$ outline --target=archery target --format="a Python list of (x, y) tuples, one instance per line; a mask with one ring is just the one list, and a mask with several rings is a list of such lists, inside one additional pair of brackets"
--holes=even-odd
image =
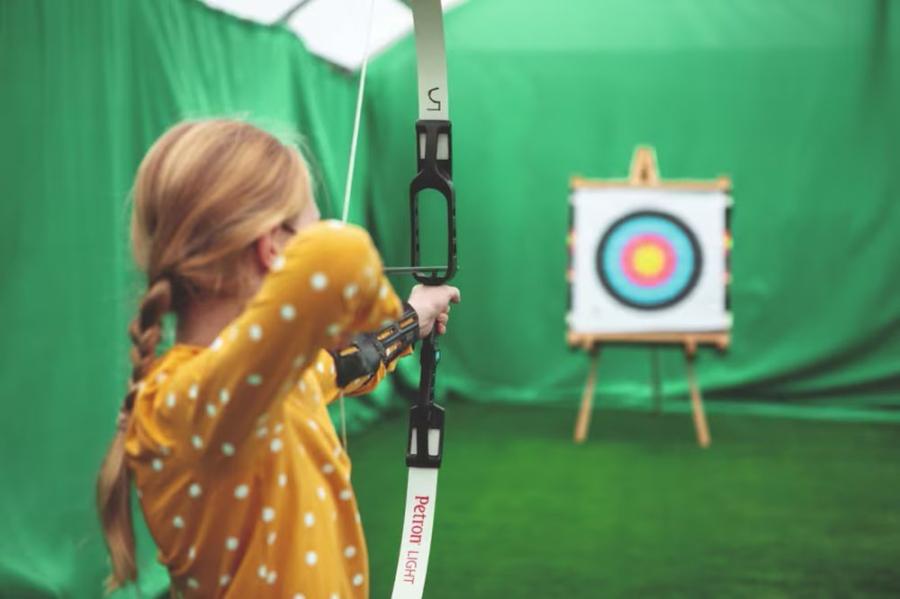
[(609, 294), (624, 305), (643, 310), (662, 309), (676, 303), (689, 294), (696, 284), (702, 268), (702, 255), (698, 241), (690, 229), (676, 217), (663, 212), (641, 211), (625, 215), (607, 229), (598, 246), (596, 264), (598, 276)]
[(574, 189), (571, 197), (572, 213), (569, 329), (574, 332), (592, 334), (699, 332), (725, 331), (731, 328), (731, 317), (727, 304), (727, 211), (731, 204), (731, 197), (719, 191), (685, 191), (622, 187), (583, 187)]

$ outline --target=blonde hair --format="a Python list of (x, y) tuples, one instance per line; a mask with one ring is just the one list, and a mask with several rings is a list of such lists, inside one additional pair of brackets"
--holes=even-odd
[(132, 244), (135, 260), (147, 276), (147, 288), (130, 328), (132, 369), (128, 391), (120, 409), (116, 433), (100, 468), (97, 483), (97, 506), (113, 570), (106, 582), (108, 592), (137, 579), (134, 537), (130, 503), (130, 477), (125, 460), (125, 436), (139, 386), (153, 362), (162, 333), (162, 316), (171, 311), (179, 312), (191, 298), (232, 295), (242, 290), (246, 250), (264, 233), (297, 217), (312, 197), (309, 169), (298, 150), (257, 127), (237, 120), (216, 119), (180, 123), (169, 130), (153, 144), (139, 167), (133, 189)]

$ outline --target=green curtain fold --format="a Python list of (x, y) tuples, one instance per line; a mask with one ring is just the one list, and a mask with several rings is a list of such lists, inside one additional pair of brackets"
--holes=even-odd
[[(733, 2), (726, 6), (703, 0), (534, 3), (525, 8), (514, 0), (466, 3), (446, 18), (460, 246), (458, 283), (466, 300), (454, 313), (440, 377), (446, 389), (467, 398), (489, 401), (572, 403), (584, 384), (588, 360), (565, 345), (567, 190), (569, 177), (625, 178), (632, 150), (639, 144), (655, 145), (663, 178), (711, 178), (728, 173), (734, 181), (733, 346), (725, 355), (704, 351), (698, 370), (708, 398), (733, 401), (742, 407), (781, 405), (783, 412), (845, 417), (862, 410), (872, 417), (896, 419), (900, 400), (900, 290), (895, 259), (900, 253), (900, 191), (898, 72), (900, 17), (884, 2)], [(412, 41), (406, 39), (372, 64), (370, 91), (378, 101), (370, 121), (370, 156), (413, 156), (414, 56)], [(650, 349), (608, 346), (601, 360), (598, 392), (605, 404), (650, 405)], [(394, 215), (404, 209), (406, 178), (373, 164), (371, 198), (375, 228), (392, 262), (404, 259), (405, 245), (406, 223)], [(674, 410), (683, 408), (686, 389), (683, 361), (677, 350), (661, 348), (664, 389)]]
[[(300, 131), (317, 179), (317, 196), (326, 215), (336, 215), (335, 203), (341, 196), (353, 114), (354, 85), (342, 74), (308, 53), (290, 31), (243, 22), (188, 0), (145, 2), (34, 2), (27, 0), (0, 3), (0, 107), (2, 130), (0, 145), (0, 217), (6, 226), (0, 302), (7, 316), (2, 348), (0, 392), (8, 416), (0, 427), (3, 474), (4, 533), (0, 539), (0, 595), (99, 597), (106, 562), (93, 508), (93, 479), (112, 433), (128, 370), (126, 329), (143, 284), (131, 266), (127, 234), (129, 189), (137, 165), (151, 143), (167, 128), (181, 119), (223, 115), (248, 119), (286, 137)], [(144, 533), (140, 561), (147, 592), (161, 589), (167, 582)], [(364, 156), (358, 177), (366, 176)]]

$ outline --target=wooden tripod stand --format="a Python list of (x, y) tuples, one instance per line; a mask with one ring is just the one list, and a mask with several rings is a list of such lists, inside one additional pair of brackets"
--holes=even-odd
[[(730, 342), (727, 333), (696, 334), (645, 335), (641, 334), (614, 336), (581, 336), (574, 334), (569, 335), (570, 343), (584, 347), (591, 355), (588, 375), (583, 392), (574, 431), (574, 439), (576, 443), (583, 443), (587, 438), (593, 407), (600, 353), (603, 341), (611, 342), (647, 344), (659, 343), (682, 345), (685, 359), (686, 374), (690, 391), (691, 409), (698, 445), (705, 449), (712, 443), (707, 421), (701, 392), (694, 367), (698, 345), (702, 343), (713, 344), (724, 350)], [(656, 408), (660, 409), (660, 398), (658, 389), (654, 389), (657, 403)], [(658, 380), (654, 374), (654, 384), (658, 387)]]

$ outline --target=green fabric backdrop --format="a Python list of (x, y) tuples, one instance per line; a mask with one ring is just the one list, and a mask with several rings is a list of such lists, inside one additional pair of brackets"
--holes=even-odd
[[(533, 2), (474, 0), (447, 16), (447, 37), (459, 207), (463, 305), (455, 309), (439, 378), (444, 389), (471, 400), (575, 403), (587, 362), (564, 345), (567, 185), (570, 175), (622, 177), (635, 144), (655, 144), (663, 176), (703, 178), (729, 172), (735, 182), (734, 345), (726, 356), (703, 355), (701, 381), (719, 406), (782, 413), (815, 406), (817, 415), (892, 417), (900, 403), (900, 285), (895, 266), (900, 249), (900, 165), (898, 159), (898, 14), (888, 2), (748, 0), (723, 5), (710, 0)], [(0, 218), (5, 225), (0, 303), (6, 317), (0, 351), (0, 400), (7, 414), (0, 425), (3, 533), (0, 537), (0, 596), (96, 596), (105, 566), (92, 508), (93, 476), (110, 434), (127, 372), (125, 328), (141, 285), (128, 264), (126, 197), (137, 162), (154, 138), (180, 117), (240, 114), (277, 131), (300, 130), (314, 158), (320, 198), (328, 215), (341, 195), (352, 117), (355, 83), (308, 54), (290, 32), (237, 21), (188, 0), (144, 2), (3, 0), (0, 7)], [(414, 53), (408, 39), (372, 63), (353, 216), (369, 222), (389, 264), (407, 261), (407, 186), (413, 170)], [(644, 349), (618, 349), (603, 355), (600, 391), (604, 402), (638, 405), (648, 402), (649, 353)], [(678, 355), (663, 355), (666, 390), (678, 410), (685, 385)], [(148, 590), (165, 581), (149, 549), (140, 556)]]
[[(567, 187), (573, 173), (594, 178), (625, 178), (633, 147), (642, 143), (655, 145), (663, 178), (711, 178), (726, 172), (734, 179), (733, 348), (722, 358), (711, 351), (700, 359), (699, 374), (708, 396), (736, 401), (736, 409), (753, 400), (780, 403), (786, 412), (815, 403), (818, 414), (847, 415), (859, 408), (900, 408), (900, 280), (896, 266), (900, 248), (900, 117), (898, 88), (900, 16), (884, 2), (739, 1), (727, 4), (699, 0), (534, 2), (525, 11), (518, 0), (493, 0), (464, 4), (447, 18), (450, 92), (459, 211), (460, 275), (465, 302), (454, 314), (454, 329), (445, 344), (441, 381), (462, 396), (487, 401), (572, 402), (585, 381), (587, 358), (569, 351), (564, 342)], [(414, 107), (414, 47), (409, 39), (373, 63), (369, 90), (379, 100), (370, 113), (370, 157), (414, 155), (408, 122)], [(650, 357), (647, 349), (613, 349), (601, 357), (599, 391), (605, 403), (646, 404), (650, 398)], [(375, 228), (383, 241), (406, 237), (405, 222), (394, 215), (405, 204), (405, 178), (380, 165), (372, 170)], [(685, 394), (683, 358), (671, 349), (661, 359), (667, 394)], [(405, 245), (385, 244), (390, 262), (404, 259)]]
[[(352, 82), (306, 52), (292, 33), (245, 23), (206, 8), (198, 2), (170, 0), (149, 2), (4, 0), (0, 5), (0, 128), (0, 220), (4, 223), (1, 301), (6, 325), (2, 343), (0, 394), (7, 416), (0, 425), (0, 450), (3, 460), (0, 506), (4, 521), (0, 544), (0, 596), (97, 596), (106, 563), (92, 506), (94, 475), (112, 432), (127, 373), (126, 325), (132, 316), (141, 283), (130, 268), (126, 198), (138, 162), (153, 140), (180, 118), (222, 114), (248, 117), (278, 132), (301, 131), (313, 155), (326, 215), (341, 193), (355, 101)], [(142, 565), (155, 562), (153, 551), (143, 551)], [(160, 587), (159, 570), (147, 585)]]

